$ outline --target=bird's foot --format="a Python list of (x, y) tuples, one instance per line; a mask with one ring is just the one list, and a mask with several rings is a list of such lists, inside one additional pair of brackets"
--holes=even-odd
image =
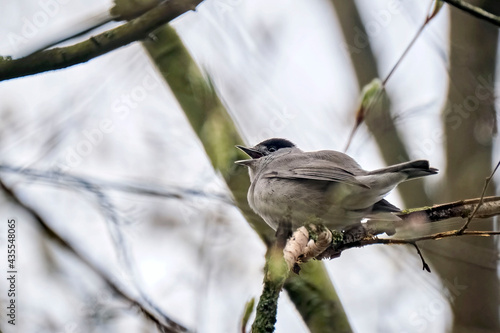
[(380, 230), (372, 230), (363, 224), (356, 224), (348, 227), (342, 231), (331, 230), (320, 224), (309, 224), (298, 228), (286, 242), (283, 252), (285, 260), (288, 266), (293, 272), (298, 273), (300, 270), (299, 264), (304, 263), (313, 258), (318, 260), (327, 259), (331, 259), (339, 257), (346, 244), (351, 244), (372, 237), (380, 232)]
[(283, 249), (284, 258), (289, 268), (296, 273), (300, 271), (299, 263), (307, 262), (309, 259), (317, 257), (327, 249), (331, 247), (334, 236), (332, 231), (322, 225), (312, 224), (298, 228), (287, 241), (284, 250)]

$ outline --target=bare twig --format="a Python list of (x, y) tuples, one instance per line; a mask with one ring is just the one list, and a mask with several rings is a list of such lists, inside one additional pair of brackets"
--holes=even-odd
[(417, 244), (415, 243), (411, 243), (415, 248), (416, 249), (419, 256), (422, 262), (423, 268), (423, 270), (425, 270), (430, 273), (431, 272), (430, 268), (423, 257), (423, 256)]
[(15, 203), (29, 213), (38, 223), (44, 232), (48, 235), (50, 239), (56, 242), (78, 258), (83, 262), (98, 275), (102, 278), (105, 283), (117, 294), (135, 306), (137, 306), (146, 317), (155, 323), (162, 332), (174, 333), (185, 332), (189, 332), (186, 328), (169, 318), (162, 316), (165, 322), (144, 305), (126, 292), (124, 287), (120, 285), (110, 277), (109, 277), (107, 272), (97, 264), (92, 262), (87, 258), (78, 252), (70, 243), (65, 240), (53, 229), (50, 226), (34, 209), (24, 204), (12, 190), (4, 184), (4, 183), (0, 178), (0, 187), (12, 200)]
[(157, 6), (135, 19), (116, 28), (92, 37), (87, 40), (68, 47), (55, 48), (40, 52), (18, 59), (13, 60), (6, 57), (0, 57), (0, 81), (6, 80), (63, 68), (88, 61), (94, 58), (138, 40), (146, 38), (150, 32), (174, 19), (184, 13), (190, 10), (195, 10), (197, 5), (203, 0), (170, 0), (164, 1)]
[(492, 179), (492, 178), (500, 165), (500, 160), (488, 178), (487, 176), (484, 186), (483, 187), (483, 188), (479, 203), (476, 206), (474, 210), (470, 215), (465, 223), (462, 227), (458, 232), (460, 234), (464, 232), (468, 227), (470, 223), (483, 203), (484, 201), (484, 196), (488, 186)]
[(431, 1), (429, 5), (429, 7), (427, 11), (427, 14), (423, 23), (417, 31), (415, 35), (406, 48), (400, 57), (382, 83), (382, 86), (385, 87), (388, 81), (394, 72), (405, 57), (411, 48), (412, 48), (416, 41), (422, 33), (424, 29), (431, 20), (436, 16), (437, 12), (438, 11), (431, 12), (433, 1)]
[(443, 1), (476, 17), (485, 21), (493, 24), (500, 27), (500, 16), (495, 15), (469, 3), (461, 0), (441, 0)]
[(428, 23), (430, 21), (429, 16), (427, 16), (424, 22), (417, 31), (415, 35), (406, 48), (398, 60), (392, 68), (391, 70), (382, 82), (383, 87), (385, 87), (388, 81), (392, 75), (398, 67), (404, 58), (415, 43), (421, 34)]
[(369, 112), (379, 98), (382, 94), (382, 92), (385, 88), (388, 81), (391, 77), (402, 61), (406, 56), (417, 40), (422, 33), (424, 29), (428, 24), (437, 14), (439, 10), (429, 11), (432, 7), (433, 1), (431, 1), (428, 9), (427, 14), (423, 23), (417, 31), (415, 35), (403, 52), (395, 64), (382, 82), (381, 85), (381, 89), (370, 99), (369, 103), (365, 106), (361, 104), (356, 115), (356, 121), (350, 134), (347, 141), (344, 151), (345, 153), (347, 151), (357, 130), (363, 121), (367, 116)]
[(442, 232), (418, 237), (403, 239), (379, 238), (368, 239), (360, 241), (359, 240), (359, 244), (355, 245), (352, 242), (353, 246), (349, 244), (346, 248), (356, 247), (375, 244), (412, 244), (416, 242), (428, 240), (437, 240), (450, 237), (469, 236), (487, 237), (496, 235), (500, 235), (500, 231), (467, 231), (467, 230), (460, 234), (459, 235), (458, 230), (453, 230), (451, 231)]
[[(379, 244), (394, 245), (413, 245), (417, 250), (417, 252), (421, 259), (423, 264), (423, 269), (430, 272), (430, 268), (425, 261), (416, 243), (421, 241), (432, 240), (437, 240), (445, 238), (454, 237), (467, 236), (488, 237), (498, 235), (500, 235), (500, 231), (465, 231), (462, 233), (458, 233), (459, 230), (454, 230), (417, 237), (404, 239), (384, 238), (373, 237), (350, 243), (334, 246), (335, 251), (330, 252), (336, 255), (331, 257), (332, 259), (338, 257), (342, 251), (356, 247), (363, 247), (369, 245)], [(327, 255), (322, 257), (325, 258), (331, 258)]]

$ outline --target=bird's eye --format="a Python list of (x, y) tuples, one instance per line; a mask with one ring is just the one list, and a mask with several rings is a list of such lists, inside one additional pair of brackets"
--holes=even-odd
[(272, 146), (268, 148), (268, 151), (271, 152), (275, 152), (277, 150), (276, 147)]

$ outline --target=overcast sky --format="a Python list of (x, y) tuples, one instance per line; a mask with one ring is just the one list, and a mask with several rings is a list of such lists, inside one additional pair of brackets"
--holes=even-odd
[[(2, 126), (0, 163), (46, 170), (57, 168), (102, 179), (162, 186), (192, 188), (224, 194), (226, 189), (214, 173), (201, 146), (166, 84), (161, 80), (139, 42), (82, 64), (64, 70), (3, 82), (0, 86)], [(359, 94), (355, 77), (330, 1), (205, 0), (196, 13), (190, 12), (172, 23), (198, 64), (215, 84), (220, 96), (249, 145), (270, 137), (286, 137), (305, 150), (327, 149), (342, 150), (352, 127)], [(118, 235), (124, 238), (142, 287), (174, 318), (197, 332), (228, 332), (236, 330), (245, 302), (260, 294), (265, 247), (234, 207), (213, 200), (193, 198), (179, 202), (109, 192), (123, 223), (118, 231), (108, 220), (93, 195), (18, 177), (3, 175), (57, 230), (90, 257), (106, 267), (133, 291), (134, 287), (112, 241)], [(341, 257), (326, 264), (355, 331), (362, 332), (442, 332), (449, 323), (449, 307), (435, 274), (425, 273), (413, 249), (379, 246), (346, 251)], [(434, 167), (444, 169), (443, 151), (438, 138), (442, 131), (439, 113), (447, 93), (448, 13), (446, 8), (426, 29), (386, 86), (392, 101), (392, 111), (408, 145), (411, 158), (429, 159)], [(85, 331), (82, 321), (81, 300), (90, 295), (103, 295), (105, 289), (90, 282), (98, 279), (85, 268), (60, 254), (59, 264), (69, 269), (60, 285), (50, 280), (50, 269), (36, 262), (45, 261), (39, 232), (30, 224), (21, 225), (21, 245), (20, 320), (36, 313), (62, 327), (75, 327)], [(65, 31), (75, 29), (111, 6), (100, 1), (0, 1), (0, 55), (20, 55)], [(425, 19), (429, 1), (357, 0), (382, 76), (388, 73)], [(348, 151), (366, 170), (383, 167), (383, 161), (370, 134), (362, 126)], [(280, 300), (277, 332), (306, 332), (305, 327), (284, 293)], [(69, 289), (75, 279), (88, 286), (88, 294), (67, 296), (63, 291)], [(387, 198), (396, 205), (402, 205), (396, 192)], [(36, 327), (37, 322), (23, 322), (26, 328)], [(122, 325), (140, 325), (123, 318)], [(42, 306), (50, 300), (51, 308)]]

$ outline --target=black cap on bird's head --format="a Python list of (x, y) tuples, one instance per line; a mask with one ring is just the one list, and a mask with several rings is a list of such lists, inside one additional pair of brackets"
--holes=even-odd
[(246, 147), (238, 145), (236, 147), (244, 152), (253, 159), (251, 160), (236, 161), (235, 163), (243, 165), (247, 165), (251, 161), (273, 153), (283, 148), (293, 148), (297, 146), (288, 140), (280, 138), (272, 138), (264, 141), (251, 148)]
[(258, 148), (265, 149), (269, 152), (273, 152), (278, 150), (282, 148), (290, 148), (297, 147), (292, 142), (286, 139), (278, 138), (273, 138), (263, 141), (254, 147), (258, 149), (260, 149)]

